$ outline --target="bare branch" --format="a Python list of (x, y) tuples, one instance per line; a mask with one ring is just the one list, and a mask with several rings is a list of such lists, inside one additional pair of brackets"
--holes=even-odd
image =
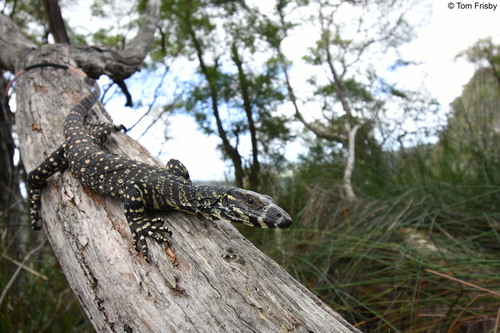
[(344, 190), (346, 199), (349, 200), (355, 200), (356, 198), (352, 187), (351, 180), (355, 162), (355, 137), (357, 132), (361, 125), (356, 124), (353, 128), (349, 130), (348, 149), (349, 153), (344, 173), (344, 177), (342, 186)]
[[(160, 17), (161, 0), (149, 0), (147, 4), (143, 22), (140, 27), (137, 35), (132, 41), (123, 51), (119, 52), (109, 49), (86, 45), (75, 45), (67, 46), (67, 51), (70, 56), (70, 61), (73, 66), (80, 68), (91, 77), (96, 78), (104, 74), (110, 77), (116, 82), (121, 81), (129, 77), (141, 68), (142, 63), (150, 49), (154, 39), (154, 34), (158, 25)], [(25, 37), (14, 22), (4, 15), (0, 13), (0, 48), (3, 50), (0, 53), (0, 66), (12, 72), (16, 72), (15, 67), (23, 68), (28, 64), (16, 64), (16, 61), (22, 57), (20, 56), (37, 46)], [(24, 57), (26, 60), (30, 57)]]
[(114, 82), (120, 87), (126, 98), (126, 102), (125, 106), (133, 107), (131, 106), (133, 106), (132, 98), (125, 83), (123, 79), (119, 79), (121, 80), (115, 80)]
[(290, 99), (294, 107), (295, 111), (295, 117), (304, 124), (304, 126), (313, 132), (317, 136), (324, 139), (332, 141), (345, 142), (345, 137), (341, 135), (332, 133), (325, 128), (320, 128), (320, 125), (307, 122), (304, 118), (299, 109), (294, 91), (289, 79), (288, 70), (286, 62), (283, 58), (283, 55), (279, 55), (282, 57), (281, 63), (285, 77), (288, 93)]

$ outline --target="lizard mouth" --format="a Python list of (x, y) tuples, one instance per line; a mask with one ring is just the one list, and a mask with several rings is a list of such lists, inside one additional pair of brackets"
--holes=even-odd
[(249, 216), (250, 225), (254, 227), (262, 228), (266, 228), (285, 229), (290, 227), (292, 223), (292, 220), (290, 216), (280, 208), (277, 209), (272, 207), (279, 212), (269, 212), (271, 209), (268, 210), (265, 215), (261, 217)]
[(270, 196), (257, 193), (252, 191), (235, 188), (231, 188), (225, 197), (225, 206), (230, 215), (231, 215), (235, 218), (232, 222), (239, 222), (253, 227), (262, 228), (267, 228), (286, 229), (293, 223), (291, 218), (284, 209), (280, 208)]

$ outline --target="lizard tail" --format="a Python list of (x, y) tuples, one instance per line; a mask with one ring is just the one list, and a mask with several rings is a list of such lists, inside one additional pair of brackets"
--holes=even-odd
[[(37, 64), (26, 67), (15, 74), (14, 78), (10, 81), (9, 82), (6, 88), (5, 95), (7, 95), (10, 88), (15, 81), (23, 74), (32, 69), (46, 67), (50, 67), (63, 69), (73, 73), (85, 79), (87, 76), (83, 71), (75, 67), (58, 64), (50, 63), (39, 63), (41, 64)], [(90, 84), (91, 86), (95, 84)], [(91, 80), (93, 79), (88, 79)]]
[[(6, 96), (10, 88), (14, 82), (16, 80), (22, 75), (28, 71), (37, 68), (49, 67), (67, 70), (72, 73), (79, 76), (84, 79), (84, 82), (95, 89), (91, 93), (82, 99), (79, 103), (75, 105), (71, 111), (67, 122), (65, 123), (72, 129), (81, 127), (83, 123), (83, 119), (88, 111), (98, 99), (100, 95), (100, 88), (96, 81), (96, 80), (90, 78), (81, 70), (75, 67), (51, 63), (41, 63), (32, 65), (25, 68), (16, 73), (14, 77), (8, 84), (5, 93)], [(65, 133), (67, 133), (68, 128), (65, 127)]]

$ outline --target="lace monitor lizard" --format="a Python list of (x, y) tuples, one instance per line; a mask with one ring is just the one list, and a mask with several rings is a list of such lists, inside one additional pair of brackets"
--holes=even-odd
[(84, 127), (84, 117), (100, 96), (100, 88), (96, 81), (86, 76), (85, 72), (70, 66), (44, 63), (30, 66), (17, 73), (7, 87), (7, 93), (12, 82), (28, 70), (40, 67), (52, 67), (67, 70), (82, 77), (87, 84), (93, 88), (92, 92), (79, 101), (66, 117), (64, 124), (65, 141), (36, 168), (28, 174), (28, 193), (30, 205), (30, 216), (33, 230), (41, 230), (40, 205), (41, 189), (45, 180), (57, 172), (68, 168), (77, 179), (91, 189), (101, 193), (124, 199), (124, 213), (133, 236), (133, 246), (138, 251), (138, 240), (141, 240), (143, 257), (147, 260), (148, 252), (145, 238), (149, 237), (163, 243), (168, 240), (159, 233), (164, 232), (171, 236), (171, 230), (161, 225), (165, 222), (160, 218), (145, 218), (145, 209), (162, 210), (176, 210), (194, 214), (200, 214), (211, 220), (215, 218), (231, 222), (239, 222), (253, 227), (266, 228), (288, 228), (292, 223), (290, 216), (269, 196), (238, 188), (226, 186), (218, 186), (198, 185), (191, 182), (188, 171), (180, 161), (171, 158), (164, 169), (116, 155), (106, 153), (101, 148), (112, 132), (126, 129), (122, 126), (116, 126), (110, 123), (102, 122), (92, 123), (88, 132)]

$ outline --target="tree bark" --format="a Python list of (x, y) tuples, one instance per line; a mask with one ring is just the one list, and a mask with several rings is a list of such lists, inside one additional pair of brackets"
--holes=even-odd
[(243, 69), (243, 63), (238, 52), (237, 46), (233, 43), (232, 48), (232, 58), (238, 70), (239, 86), (241, 91), (244, 104), (244, 109), (247, 117), (251, 140), (252, 150), (252, 162), (249, 169), (248, 179), (249, 181), (249, 190), (258, 191), (259, 185), (260, 163), (258, 159), (259, 151), (258, 152), (257, 132), (253, 118), (252, 106), (250, 100), (249, 85)]
[[(359, 332), (248, 241), (229, 223), (220, 221), (210, 222), (201, 217), (175, 212), (150, 212), (151, 217), (163, 216), (173, 233), (170, 247), (148, 240), (150, 263), (146, 262), (133, 248), (131, 234), (123, 212), (123, 202), (110, 196), (99, 195), (82, 185), (67, 170), (53, 176), (43, 188), (41, 212), (47, 236), (72, 289), (97, 332), (352, 332)], [(31, 170), (63, 142), (63, 122), (70, 109), (88, 92), (82, 80), (68, 72), (57, 69), (44, 68), (30, 71), (18, 79), (16, 122), (22, 158), (27, 170)], [(105, 147), (106, 151), (160, 166), (159, 161), (138, 144), (122, 133), (111, 135)], [(44, 47), (27, 53), (20, 66), (43, 62), (54, 62), (74, 65), (66, 45)], [(90, 111), (87, 121), (112, 121), (100, 104)]]
[(43, 1), (47, 18), (49, 25), (49, 29), (56, 43), (65, 43), (69, 44), (70, 42), (65, 25), (64, 21), (62, 17), (60, 8), (58, 0), (45, 0)]
[(349, 137), (348, 138), (348, 156), (346, 166), (344, 173), (343, 181), (343, 185), (342, 185), (346, 199), (351, 201), (356, 199), (352, 185), (351, 180), (354, 167), (355, 163), (355, 140), (356, 134), (361, 125), (357, 124), (352, 128), (348, 128)]
[(19, 186), (19, 173), (17, 168), (14, 163), (14, 157), (15, 145), (12, 136), (12, 129), (14, 118), (8, 106), (7, 99), (4, 93), (7, 85), (3, 76), (3, 71), (0, 69), (0, 161), (0, 192), (0, 220), (4, 226), (17, 226), (21, 225), (19, 217), (24, 210), (24, 200), (21, 194)]

